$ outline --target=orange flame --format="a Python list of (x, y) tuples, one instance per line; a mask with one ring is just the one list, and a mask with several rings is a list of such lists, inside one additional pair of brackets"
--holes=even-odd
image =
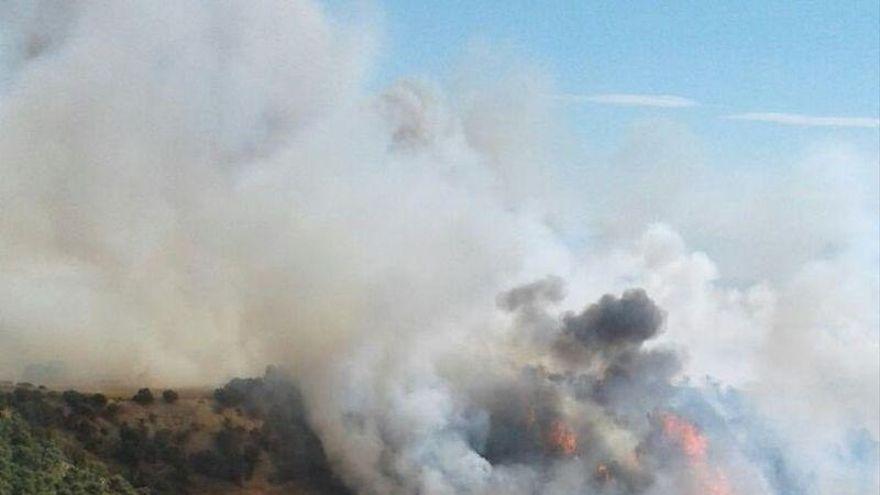
[(734, 495), (726, 475), (722, 470), (709, 464), (708, 455), (709, 442), (706, 436), (702, 434), (698, 427), (683, 418), (670, 413), (662, 416), (663, 433), (679, 445), (685, 455), (692, 470), (698, 487), (697, 491), (702, 494), (711, 495)]
[(548, 436), (549, 442), (553, 449), (564, 455), (569, 456), (574, 454), (577, 450), (577, 438), (571, 427), (563, 421), (556, 420), (552, 422)]
[(699, 430), (696, 426), (679, 417), (672, 414), (667, 414), (662, 417), (663, 430), (666, 436), (675, 440), (680, 444), (685, 455), (692, 461), (700, 461), (705, 460), (708, 448), (708, 440)]

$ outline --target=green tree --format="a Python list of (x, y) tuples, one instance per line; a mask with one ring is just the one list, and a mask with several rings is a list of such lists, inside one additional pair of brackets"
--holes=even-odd
[(118, 476), (111, 475), (103, 464), (87, 461), (73, 462), (50, 436), (37, 436), (31, 429), (28, 424), (16, 415), (8, 412), (0, 411), (0, 494), (41, 495), (136, 495), (134, 488), (126, 481)]

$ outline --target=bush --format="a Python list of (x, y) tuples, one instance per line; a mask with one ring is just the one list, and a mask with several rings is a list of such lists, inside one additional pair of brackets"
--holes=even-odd
[(62, 393), (62, 398), (73, 414), (90, 417), (94, 417), (104, 406), (106, 402), (106, 397), (103, 404), (100, 400), (96, 400), (94, 396), (87, 396), (73, 390), (69, 390)]
[(15, 414), (10, 417), (0, 417), (0, 494), (49, 494), (82, 495), (136, 495), (134, 488), (124, 479), (110, 474), (105, 465), (97, 462), (87, 460), (81, 455), (68, 456), (51, 435), (37, 435), (27, 423)]
[(127, 476), (136, 487), (148, 489), (147, 493), (159, 495), (187, 493), (187, 487), (189, 476), (189, 467), (183, 449), (173, 443), (173, 433), (167, 429), (161, 429), (151, 435), (148, 429), (143, 425), (132, 427), (122, 422), (119, 431), (119, 441), (113, 456), (115, 460), (127, 466)]
[(143, 405), (148, 405), (154, 403), (154, 396), (149, 388), (142, 388), (133, 396), (132, 400), (137, 403)]
[(7, 396), (7, 400), (10, 406), (16, 410), (27, 423), (34, 426), (45, 428), (62, 425), (64, 420), (64, 413), (62, 408), (46, 399), (46, 396), (39, 391), (34, 389), (22, 388), (16, 388), (12, 394)]
[(96, 408), (100, 409), (106, 406), (108, 402), (108, 400), (106, 396), (100, 393), (95, 393), (90, 397), (90, 401)]
[(167, 403), (171, 404), (177, 401), (179, 397), (178, 393), (173, 390), (164, 390), (162, 394), (163, 401)]
[(240, 378), (235, 378), (221, 388), (215, 389), (214, 394), (214, 398), (220, 409), (236, 407), (256, 401), (252, 400), (263, 391), (263, 379), (255, 378), (244, 379)]
[(106, 419), (111, 420), (115, 419), (121, 410), (121, 406), (116, 402), (112, 402), (107, 405), (104, 409), (102, 415)]
[(251, 478), (259, 460), (260, 446), (243, 428), (226, 424), (223, 429), (214, 435), (214, 450), (203, 450), (191, 456), (190, 461), (195, 471), (206, 476), (232, 482), (240, 486), (247, 480)]

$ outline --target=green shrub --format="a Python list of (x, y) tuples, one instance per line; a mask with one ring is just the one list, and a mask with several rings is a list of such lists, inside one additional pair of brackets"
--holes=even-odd
[(33, 495), (52, 494), (75, 495), (112, 495), (116, 494), (133, 495), (137, 493), (129, 483), (120, 477), (111, 475), (102, 464), (82, 459), (74, 460), (67, 456), (52, 438), (41, 438), (33, 433), (29, 425), (16, 414), (0, 417), (0, 493), (7, 494)]

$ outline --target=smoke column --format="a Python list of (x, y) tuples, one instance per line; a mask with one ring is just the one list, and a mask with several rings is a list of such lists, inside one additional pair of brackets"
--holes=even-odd
[(863, 494), (877, 491), (880, 402), (877, 157), (863, 157), (840, 142), (820, 143), (781, 167), (733, 179), (707, 165), (690, 130), (657, 121), (635, 127), (613, 161), (598, 164), (576, 153), (551, 99), (552, 79), (513, 59), (499, 64), (477, 50), (448, 86), (412, 79), (371, 91), (369, 73), (383, 46), (375, 18), (338, 20), (316, 2), (267, 2), (5, 2), (0, 7), (0, 368), (3, 377), (67, 385), (116, 383), (176, 385), (214, 383), (279, 363), (298, 378), (312, 422), (336, 471), (353, 492), (367, 494)]

